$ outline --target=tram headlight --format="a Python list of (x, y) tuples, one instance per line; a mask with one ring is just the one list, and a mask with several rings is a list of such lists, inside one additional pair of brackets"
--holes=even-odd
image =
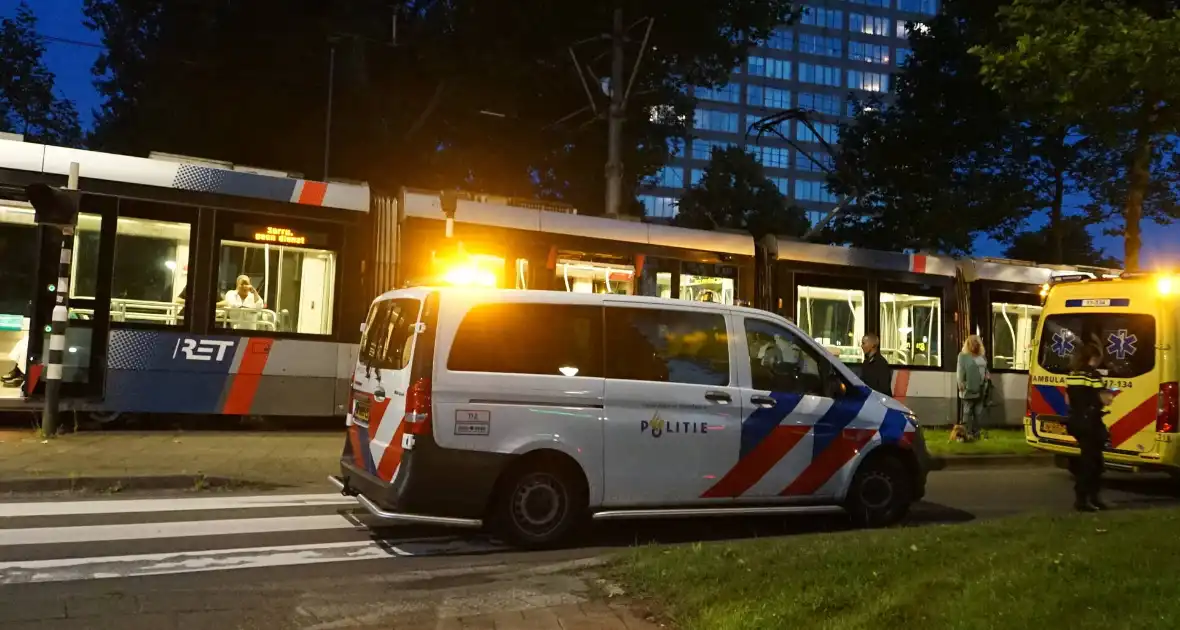
[(1166, 275), (1158, 278), (1157, 283), (1157, 291), (1162, 296), (1171, 295), (1174, 289), (1173, 284), (1173, 280), (1171, 276)]

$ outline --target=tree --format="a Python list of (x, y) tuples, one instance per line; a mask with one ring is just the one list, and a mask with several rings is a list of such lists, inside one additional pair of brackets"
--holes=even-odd
[(714, 149), (710, 161), (700, 181), (681, 196), (676, 225), (698, 229), (738, 229), (748, 231), (757, 239), (769, 234), (800, 237), (807, 231), (809, 224), (804, 210), (787, 202), (786, 198), (766, 175), (760, 162), (751, 154), (737, 147)]
[[(602, 208), (606, 143), (604, 87), (597, 78), (609, 74), (609, 46), (601, 37), (610, 30), (613, 2), (574, 3), (539, 0), (429, 0), (332, 2), (328, 0), (254, 0), (247, 2), (192, 0), (85, 0), (85, 13), (108, 49), (95, 66), (97, 84), (106, 101), (97, 116), (95, 143), (108, 150), (141, 153), (154, 149), (230, 160), (323, 176), (330, 60), (334, 58), (329, 175), (368, 181), (387, 190), (399, 184), (561, 199), (592, 215)], [(682, 137), (692, 103), (682, 89), (689, 84), (713, 85), (725, 81), (752, 42), (792, 16), (789, 0), (709, 0), (687, 12), (677, 0), (636, 0), (625, 4), (628, 25), (649, 16), (655, 23), (632, 85), (624, 140), (625, 184), (632, 187), (668, 160), (671, 143)], [(646, 32), (642, 22), (631, 30), (627, 46), (629, 70)], [(571, 46), (582, 69), (593, 69), (580, 78), (571, 59)]]
[(1033, 163), (1034, 148), (1028, 133), (1030, 125), (979, 78), (980, 61), (969, 52), (977, 44), (993, 40), (999, 27), (994, 13), (1008, 0), (947, 0), (941, 13), (910, 32), (911, 55), (902, 70), (893, 76), (893, 98), (854, 103), (856, 118), (842, 129), (835, 171), (828, 184), (835, 193), (853, 196), (868, 218), (850, 212), (834, 221), (826, 235), (831, 241), (884, 249), (906, 249), (969, 253), (976, 235), (984, 231), (1006, 241), (1031, 213), (1045, 206), (1032, 181), (1045, 170)]
[(1059, 235), (1062, 254), (1058, 260), (1050, 260), (1049, 257), (1058, 258), (1053, 252), (1054, 246), (1051, 241), (1055, 237), (1046, 230), (1023, 232), (1015, 236), (1003, 254), (1009, 258), (1043, 263), (1048, 262), (1072, 265), (1084, 265), (1113, 268), (1121, 268), (1121, 262), (1105, 254), (1103, 250), (1094, 246), (1093, 239), (1087, 228), (1090, 222), (1085, 216), (1066, 216), (1060, 220)]
[(984, 82), (974, 48), (1006, 41), (997, 12), (1011, 4), (1011, 0), (947, 0), (941, 13), (911, 34), (912, 53), (902, 70), (894, 76), (896, 98), (890, 104), (869, 103), (842, 132), (844, 149), (839, 158), (832, 188), (844, 194), (860, 195), (861, 207), (873, 211), (869, 220), (848, 215), (827, 234), (832, 240), (899, 249), (921, 249), (966, 253), (979, 233), (1005, 241), (1012, 239), (1033, 215), (1045, 211), (1047, 218), (1044, 262), (1064, 261), (1066, 200), (1070, 194), (1104, 186), (1104, 152), (1077, 134), (1076, 125), (1034, 99), (997, 92)]
[(1126, 267), (1133, 271), (1139, 268), (1140, 224), (1143, 216), (1164, 224), (1177, 217), (1170, 154), (1174, 135), (1180, 127), (1180, 111), (1175, 103), (1180, 95), (1180, 73), (1173, 61), (1180, 52), (1180, 18), (1170, 2), (1099, 2), (1095, 0), (1016, 0), (1000, 13), (1005, 40), (976, 48), (986, 82), (1003, 96), (1035, 102), (1076, 128), (1096, 150), (1109, 156), (1097, 185), (1099, 214), (1111, 214), (1112, 205), (1121, 201), (1113, 196), (1122, 194)]
[(27, 3), (22, 0), (13, 18), (0, 18), (0, 59), (4, 60), (3, 69), (0, 73), (0, 130), (22, 134), (30, 141), (78, 147), (82, 137), (78, 116), (72, 102), (54, 94), (55, 76), (44, 64), (45, 42), (37, 33), (37, 20)]

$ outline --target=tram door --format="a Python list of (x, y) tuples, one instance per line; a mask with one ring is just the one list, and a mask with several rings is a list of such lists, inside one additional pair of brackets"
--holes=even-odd
[[(63, 356), (62, 398), (96, 398), (102, 395), (110, 321), (110, 271), (113, 258), (114, 232), (118, 206), (118, 198), (86, 194), (81, 197), (78, 223), (70, 249), (72, 262), (70, 276), (64, 279), (69, 291), (68, 325)], [(62, 232), (42, 225), (38, 230), (38, 254), (35, 290), (29, 336), (29, 374), (24, 386), (26, 396), (36, 398), (44, 395), (44, 375), (49, 346), (50, 330), (58, 286), (63, 279), (59, 277), (62, 246)]]

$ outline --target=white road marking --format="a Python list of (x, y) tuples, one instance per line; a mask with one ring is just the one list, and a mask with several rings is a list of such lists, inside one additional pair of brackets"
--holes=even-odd
[(451, 538), (433, 538), (390, 542), (360, 541), (297, 545), (115, 556), (0, 562), (0, 584), (53, 582), (109, 578), (121, 578), (240, 569), (273, 567), (406, 557), (495, 551), (503, 548), (492, 543)]
[(202, 498), (120, 499), (76, 501), (58, 501), (7, 503), (0, 503), (0, 517), (59, 516), (107, 514), (149, 513), (209, 510), (253, 509), (312, 506), (357, 505), (355, 500), (336, 493), (309, 494), (231, 496)]
[(0, 529), (0, 546), (100, 542), (192, 537), (308, 531), (338, 529), (359, 529), (364, 528), (341, 514), (308, 516), (173, 522), (120, 524), (116, 525), (92, 525), (14, 529)]

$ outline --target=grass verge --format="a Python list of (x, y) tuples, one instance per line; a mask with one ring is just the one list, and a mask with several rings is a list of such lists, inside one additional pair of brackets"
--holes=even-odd
[(923, 428), (923, 432), (929, 452), (935, 456), (978, 455), (996, 455), (1007, 454), (1030, 455), (1038, 452), (1025, 442), (1024, 428), (985, 429), (983, 439), (968, 443), (949, 441), (950, 428)]
[(633, 596), (649, 602), (679, 630), (859, 629), (864, 628), (946, 629), (1111, 628), (1175, 628), (1180, 619), (1170, 585), (1180, 583), (1180, 509), (1160, 509), (1101, 514), (1024, 517), (953, 526), (939, 526), (635, 549), (617, 559), (611, 575)]

